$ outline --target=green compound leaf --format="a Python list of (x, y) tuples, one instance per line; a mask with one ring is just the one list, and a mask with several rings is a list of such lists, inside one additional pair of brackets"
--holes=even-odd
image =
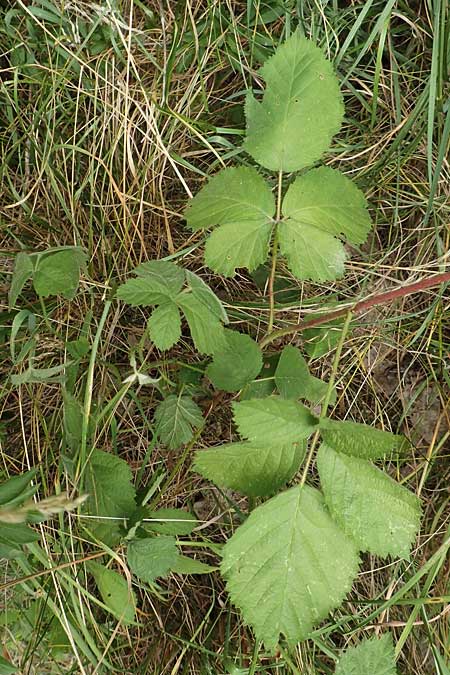
[(321, 494), (313, 488), (296, 486), (278, 495), (255, 509), (225, 545), (223, 551), (222, 571), (233, 603), (241, 609), (244, 620), (254, 628), (257, 638), (263, 640), (268, 649), (274, 650), (282, 635), (292, 644), (306, 638), (316, 624), (327, 616), (332, 609), (339, 606), (350, 589), (357, 573), (359, 560), (355, 545), (340, 529), (327, 512)]
[(299, 279), (311, 279), (315, 281), (332, 280), (344, 274), (345, 251), (340, 237), (354, 244), (362, 243), (366, 238), (371, 226), (371, 222), (364, 195), (355, 184), (339, 172), (328, 167), (319, 167), (298, 178), (289, 188), (283, 201), (282, 210), (285, 219), (277, 226), (281, 252), (286, 256), (291, 272)]
[(121, 574), (98, 563), (90, 562), (88, 568), (94, 577), (96, 583), (102, 599), (104, 603), (112, 614), (124, 624), (129, 624), (134, 623), (135, 616), (136, 602), (135, 596), (133, 592), (129, 587), (127, 581)]
[[(98, 450), (94, 450), (90, 457), (86, 470), (86, 489), (89, 494), (88, 506), (90, 514), (99, 516), (99, 522), (90, 526), (97, 537), (109, 545), (116, 543), (120, 538), (120, 528), (124, 520), (132, 515), (136, 508), (135, 497), (135, 489), (132, 483), (132, 472), (127, 462), (112, 454)], [(101, 517), (105, 517), (105, 521), (101, 522)]]
[(295, 442), (284, 446), (276, 444), (272, 447), (262, 446), (254, 442), (241, 442), (222, 445), (217, 448), (197, 452), (195, 457), (194, 470), (220, 487), (226, 487), (243, 493), (250, 496), (263, 496), (270, 495), (289, 481), (298, 470), (305, 453), (305, 443)]
[(166, 577), (173, 565), (176, 564), (179, 554), (175, 538), (170, 536), (161, 536), (149, 538), (132, 540), (128, 545), (127, 554), (127, 561), (132, 572), (140, 579), (145, 582), (150, 583), (154, 582), (157, 577)]
[(168, 446), (169, 449), (177, 449), (182, 445), (189, 442), (193, 436), (193, 429), (201, 427), (204, 421), (201, 409), (190, 397), (172, 394), (162, 401), (156, 409), (155, 413), (156, 433), (161, 442)]
[(39, 256), (36, 268), (33, 274), (33, 284), (36, 292), (39, 296), (46, 297), (52, 295), (60, 295), (69, 300), (74, 297), (78, 288), (80, 272), (85, 266), (87, 257), (83, 250), (78, 247), (73, 247), (69, 249), (49, 253)]
[(237, 267), (245, 267), (251, 271), (259, 266), (267, 257), (275, 210), (275, 200), (268, 185), (255, 169), (246, 167), (238, 167), (224, 170), (212, 178), (191, 201), (186, 212), (187, 223), (193, 230), (220, 225), (210, 236), (205, 247), (205, 261), (215, 272), (228, 276), (233, 276)]
[(347, 649), (339, 660), (335, 671), (335, 675), (397, 675), (397, 671), (395, 663), (395, 654), (391, 634), (386, 634), (379, 638), (375, 637), (362, 641), (359, 645)]
[(274, 396), (265, 399), (247, 400), (233, 404), (234, 418), (241, 435), (250, 441), (272, 446), (277, 443), (285, 445), (307, 438), (317, 427), (317, 420), (304, 405), (291, 400), (286, 400)]
[(180, 339), (181, 333), (181, 318), (179, 310), (176, 304), (172, 301), (168, 301), (154, 309), (151, 316), (148, 321), (147, 326), (150, 338), (157, 348), (161, 350), (165, 350), (169, 349)]
[(281, 397), (289, 399), (296, 399), (303, 398), (314, 404), (321, 402), (326, 394), (328, 387), (327, 383), (311, 375), (306, 361), (298, 349), (289, 345), (283, 349), (275, 374), (275, 382)]
[(359, 550), (368, 551), (378, 556), (409, 557), (410, 548), (419, 529), (421, 510), (418, 498), (379, 469), (366, 460), (338, 453), (324, 444), (320, 448), (317, 458), (317, 464), (326, 503), (334, 519), (355, 542)]
[(342, 122), (344, 111), (338, 80), (331, 65), (317, 46), (296, 33), (278, 48), (274, 56), (268, 59), (259, 73), (266, 83), (262, 102), (256, 101), (252, 94), (248, 94), (246, 102), (247, 133), (244, 148), (259, 164), (271, 170), (289, 172), (298, 170), (314, 163), (329, 149), (332, 137), (339, 131)]
[(186, 280), (191, 290), (194, 297), (201, 301), (215, 317), (227, 325), (228, 322), (228, 317), (224, 307), (219, 299), (211, 289), (199, 276), (192, 272), (185, 270)]
[(31, 257), (27, 254), (23, 252), (20, 252), (15, 259), (14, 269), (8, 296), (9, 307), (13, 307), (15, 304), (25, 284), (33, 275), (33, 265)]
[(180, 291), (184, 283), (185, 278), (183, 270), (173, 263), (167, 261), (157, 260), (152, 260), (138, 266), (134, 271), (138, 278), (129, 280), (119, 287), (116, 293), (116, 297), (121, 300), (132, 306), (149, 306), (167, 302), (168, 299), (173, 299)]
[(262, 367), (262, 353), (260, 347), (250, 336), (230, 330), (224, 330), (225, 341), (223, 347), (214, 352), (213, 362), (207, 367), (206, 374), (216, 388), (229, 392), (238, 391), (257, 377)]
[(224, 329), (222, 324), (218, 318), (204, 302), (192, 293), (180, 293), (175, 300), (177, 304), (182, 310), (188, 323), (193, 341), (196, 348), (199, 353), (210, 354), (221, 348), (224, 340)]
[(363, 424), (347, 421), (337, 421), (326, 418), (322, 418), (320, 422), (321, 436), (326, 443), (337, 451), (348, 455), (368, 459), (378, 459), (390, 454), (394, 451), (398, 451), (406, 442), (404, 437)]

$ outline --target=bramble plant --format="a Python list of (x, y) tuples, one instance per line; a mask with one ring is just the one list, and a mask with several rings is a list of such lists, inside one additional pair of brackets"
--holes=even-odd
[[(285, 346), (276, 365), (274, 380), (278, 392), (252, 398), (251, 392), (263, 362), (262, 348), (249, 336), (223, 328), (227, 316), (219, 300), (199, 278), (166, 261), (151, 261), (135, 269), (137, 277), (118, 288), (117, 297), (135, 306), (157, 306), (148, 322), (149, 337), (159, 349), (169, 349), (180, 337), (180, 310), (186, 315), (196, 350), (213, 356), (206, 373), (216, 389), (241, 392), (241, 400), (233, 403), (234, 420), (242, 440), (195, 453), (194, 470), (220, 487), (239, 491), (251, 498), (271, 497), (254, 509), (223, 547), (221, 568), (231, 599), (268, 649), (275, 650), (281, 640), (293, 644), (308, 637), (316, 625), (341, 604), (357, 576), (361, 551), (385, 557), (407, 557), (420, 525), (420, 500), (372, 463), (407, 448), (402, 437), (367, 425), (329, 419), (326, 409), (335, 398), (334, 377), (350, 315), (344, 327), (331, 380), (327, 384), (311, 376), (304, 357), (296, 347)], [(243, 148), (262, 169), (250, 165), (228, 168), (213, 176), (186, 208), (187, 225), (194, 231), (213, 228), (205, 247), (205, 263), (216, 273), (232, 277), (238, 267), (253, 271), (271, 255), (269, 334), (262, 345), (270, 343), (275, 313), (273, 290), (279, 255), (284, 257), (291, 272), (300, 280), (331, 281), (343, 275), (346, 255), (343, 241), (356, 246), (365, 241), (371, 225), (365, 197), (358, 187), (340, 172), (324, 165), (307, 169), (321, 159), (341, 125), (344, 113), (338, 79), (319, 48), (296, 33), (275, 51), (260, 72), (266, 86), (260, 101), (248, 92), (245, 109), (247, 126)], [(373, 642), (360, 656), (348, 654), (348, 663), (370, 664), (373, 672), (395, 673), (394, 659), (386, 642)], [(315, 457), (322, 490), (305, 482)], [(194, 428), (200, 424), (194, 409), (184, 411)], [(321, 406), (321, 414), (313, 413), (302, 401)], [(350, 665), (341, 665), (336, 672), (353, 672)], [(274, 494), (293, 479), (294, 485), (279, 494)], [(170, 407), (185, 397), (171, 395)], [(160, 427), (163, 414), (157, 413), (156, 420)], [(183, 437), (185, 443), (192, 435), (192, 431)], [(301, 478), (295, 481), (303, 463)]]
[[(353, 314), (336, 323), (336, 340), (315, 346), (314, 356), (335, 348), (334, 366), (328, 383), (313, 376), (300, 349), (290, 344), (268, 356), (264, 348), (291, 330), (276, 331), (274, 289), (281, 256), (296, 279), (327, 283), (345, 274), (346, 248), (364, 243), (372, 225), (364, 193), (340, 171), (318, 164), (342, 125), (344, 108), (337, 76), (317, 45), (295, 33), (268, 59), (259, 74), (265, 83), (264, 93), (248, 93), (245, 106), (246, 128), (242, 166), (228, 167), (211, 178), (186, 207), (186, 223), (192, 231), (208, 230), (204, 261), (215, 273), (231, 278), (239, 267), (252, 272), (269, 260), (268, 290), (269, 314), (267, 333), (258, 344), (252, 336), (231, 329), (224, 304), (200, 276), (168, 260), (151, 260), (136, 267), (133, 277), (118, 287), (115, 297), (133, 307), (151, 308), (144, 337), (129, 358), (134, 372), (124, 380), (123, 387), (151, 386), (162, 396), (154, 415), (154, 439), (173, 451), (185, 446), (180, 462), (194, 446), (205, 421), (197, 400), (204, 374), (218, 391), (235, 393), (232, 408), (239, 440), (196, 452), (192, 469), (221, 488), (233, 489), (248, 497), (249, 514), (222, 548), (208, 543), (211, 552), (221, 554), (220, 568), (232, 601), (269, 651), (309, 638), (315, 627), (344, 602), (358, 573), (361, 552), (387, 558), (408, 558), (420, 525), (421, 500), (376, 465), (386, 457), (401, 457), (408, 449), (406, 438), (372, 426), (329, 418), (328, 410), (337, 399), (335, 380), (343, 345)], [(63, 383), (64, 402), (65, 466), (74, 483), (89, 495), (83, 508), (87, 523), (83, 534), (106, 547), (124, 546), (130, 571), (142, 582), (151, 584), (170, 573), (207, 574), (218, 568), (181, 554), (183, 542), (177, 538), (189, 536), (197, 524), (196, 518), (182, 509), (153, 509), (151, 492), (143, 493), (133, 485), (131, 468), (121, 458), (87, 445), (98, 421), (87, 397), (83, 407), (73, 387), (79, 362), (92, 348), (84, 337), (66, 344), (71, 362), (49, 369), (33, 368), (34, 314), (21, 309), (10, 337), (13, 364), (29, 357), (29, 369), (11, 378), (13, 385), (46, 381)], [(17, 256), (9, 300), (13, 306), (30, 278), (40, 300), (54, 293), (70, 300), (74, 295), (87, 258), (79, 247), (70, 247)], [(203, 358), (198, 368), (172, 382), (161, 367), (159, 377), (151, 376), (135, 364), (147, 338), (163, 353), (187, 337), (182, 328), (185, 319), (195, 349)], [(135, 598), (125, 577), (106, 565), (90, 560), (87, 565), (102, 598), (101, 607), (126, 624), (135, 624)], [(335, 675), (368, 673), (395, 675), (395, 655), (390, 635), (349, 648), (338, 663)], [(0, 485), (0, 543), (16, 555), (17, 540), (6, 538), (1, 510), (32, 495), (29, 474), (16, 484), (20, 490), (4, 501)], [(15, 351), (15, 335), (27, 320), (32, 335), (18, 357)], [(33, 542), (36, 535), (20, 520), (23, 543)]]

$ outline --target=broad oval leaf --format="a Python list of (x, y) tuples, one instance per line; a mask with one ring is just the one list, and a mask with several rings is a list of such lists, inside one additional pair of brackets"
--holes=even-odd
[(350, 589), (358, 570), (359, 558), (354, 544), (331, 518), (324, 505), (322, 495), (314, 488), (296, 486), (276, 496), (254, 510), (226, 544), (223, 550), (222, 572), (227, 581), (227, 587), (233, 603), (241, 609), (244, 620), (254, 628), (257, 638), (263, 640), (268, 649), (274, 650), (282, 635), (292, 644), (306, 638), (316, 624), (327, 616), (332, 609), (339, 606)]
[(93, 575), (103, 601), (111, 613), (124, 624), (129, 624), (134, 623), (136, 603), (134, 592), (129, 587), (127, 581), (121, 574), (98, 563), (90, 562), (88, 568)]
[(399, 450), (407, 442), (404, 437), (367, 425), (350, 421), (342, 421), (332, 420), (328, 418), (322, 418), (320, 421), (320, 427), (322, 438), (326, 443), (337, 451), (352, 456), (368, 459), (378, 459)]
[(176, 304), (169, 300), (154, 309), (148, 321), (147, 326), (150, 338), (157, 348), (161, 350), (165, 350), (169, 349), (180, 339), (181, 333), (181, 318), (179, 310)]
[(127, 462), (112, 454), (98, 450), (94, 450), (89, 459), (86, 470), (86, 488), (89, 495), (88, 505), (90, 514), (99, 516), (99, 522), (90, 524), (97, 537), (111, 546), (120, 539), (120, 528), (124, 520), (132, 515), (136, 508), (135, 497), (135, 490), (132, 484), (132, 472)]
[(338, 81), (331, 64), (315, 44), (296, 33), (277, 49), (275, 55), (268, 59), (259, 73), (266, 83), (263, 99), (258, 103), (250, 92), (246, 101), (247, 132), (244, 148), (259, 164), (271, 170), (289, 172), (298, 170), (314, 163), (329, 149), (332, 137), (339, 131), (343, 119), (344, 109)]
[(410, 548), (419, 530), (421, 512), (419, 499), (411, 492), (366, 460), (339, 453), (322, 444), (317, 457), (317, 464), (326, 503), (334, 519), (353, 540), (361, 551), (367, 551), (380, 556), (409, 557)]
[(179, 554), (175, 538), (170, 536), (159, 536), (150, 538), (138, 539), (131, 541), (128, 546), (127, 553), (127, 561), (132, 572), (143, 581), (150, 583), (154, 582), (156, 578), (167, 576), (172, 567), (176, 562)]
[(381, 638), (375, 637), (363, 641), (356, 646), (348, 648), (344, 653), (339, 660), (334, 675), (397, 675), (397, 671), (395, 663), (395, 653), (391, 635), (386, 633)]
[(39, 256), (36, 268), (33, 274), (33, 285), (37, 294), (42, 297), (46, 297), (50, 295), (60, 295), (67, 299), (71, 299), (75, 296), (79, 282), (80, 270), (85, 266), (87, 257), (83, 250), (77, 246), (73, 248), (44, 254)]
[(344, 270), (345, 253), (343, 245), (338, 239), (342, 238), (354, 244), (362, 243), (366, 238), (371, 226), (371, 221), (365, 197), (355, 184), (339, 172), (328, 167), (320, 167), (298, 177), (288, 190), (283, 201), (282, 209), (285, 219), (278, 225), (278, 230), (281, 252), (286, 256), (289, 267), (297, 278), (319, 281), (331, 280), (343, 274)]
[(224, 330), (224, 346), (214, 353), (213, 360), (206, 370), (206, 374), (216, 388), (229, 392), (239, 391), (248, 383), (254, 380), (262, 368), (262, 353), (258, 344), (248, 335), (229, 330)]
[(291, 400), (286, 400), (279, 397), (274, 396), (264, 399), (246, 400), (233, 404), (234, 418), (241, 435), (249, 440), (266, 445), (275, 443), (288, 444), (307, 438), (317, 427), (317, 420), (304, 405)]
[(194, 230), (215, 225), (220, 225), (210, 236), (205, 247), (205, 260), (213, 270), (226, 276), (233, 276), (237, 267), (245, 267), (252, 270), (259, 266), (267, 257), (275, 210), (275, 201), (269, 186), (255, 169), (247, 167), (237, 167), (223, 170), (209, 181), (190, 202), (186, 211), (187, 224)]
[(252, 442), (242, 442), (226, 444), (212, 449), (197, 452), (195, 458), (194, 469), (203, 476), (219, 486), (238, 491), (250, 496), (263, 496), (270, 495), (287, 483), (295, 474), (298, 470), (305, 453), (305, 443), (295, 442), (285, 445), (277, 444), (269, 447)]
[(156, 434), (161, 441), (171, 449), (177, 449), (182, 445), (189, 442), (193, 436), (193, 429), (203, 426), (203, 417), (202, 412), (198, 405), (189, 397), (172, 394), (162, 401), (155, 410)]

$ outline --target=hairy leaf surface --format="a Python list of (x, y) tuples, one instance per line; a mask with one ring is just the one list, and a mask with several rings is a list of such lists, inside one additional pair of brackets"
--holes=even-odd
[(416, 496), (366, 460), (339, 453), (323, 444), (316, 459), (326, 503), (333, 517), (346, 533), (351, 536), (360, 551), (367, 551), (380, 556), (408, 557), (411, 546), (417, 534), (420, 522), (420, 501)]
[(180, 339), (181, 333), (181, 318), (179, 310), (176, 304), (169, 300), (154, 309), (148, 321), (147, 326), (150, 338), (157, 348), (163, 351), (169, 349)]
[(215, 225), (220, 225), (210, 236), (205, 247), (205, 260), (213, 270), (226, 276), (233, 276), (237, 267), (245, 267), (252, 271), (267, 258), (269, 242), (272, 229), (275, 206), (273, 195), (268, 185), (255, 169), (246, 167), (237, 167), (224, 170), (212, 178), (193, 199), (187, 208), (186, 217), (188, 225), (194, 230)]
[(224, 330), (224, 346), (214, 352), (213, 360), (205, 372), (216, 388), (229, 392), (239, 391), (242, 387), (256, 378), (262, 367), (262, 353), (258, 344), (248, 335), (229, 330)]
[(285, 219), (279, 224), (278, 229), (281, 252), (286, 256), (290, 269), (297, 278), (319, 281), (333, 280), (344, 273), (345, 251), (339, 237), (355, 244), (362, 243), (366, 238), (371, 226), (371, 222), (364, 195), (355, 184), (339, 172), (328, 167), (320, 167), (298, 177), (288, 190), (283, 201), (282, 209)]
[(223, 551), (222, 569), (232, 601), (241, 609), (245, 621), (252, 625), (258, 638), (263, 640), (268, 649), (274, 650), (281, 636), (293, 643), (305, 639), (317, 623), (326, 617), (330, 610), (338, 606), (349, 591), (358, 569), (358, 554), (353, 543), (330, 517), (324, 505), (321, 494), (313, 488), (296, 486), (276, 496), (254, 510), (226, 544)]
[(381, 638), (375, 637), (363, 641), (355, 647), (351, 647), (344, 652), (338, 663), (334, 675), (397, 675), (397, 670), (395, 664), (395, 654), (391, 634), (385, 634)]
[(246, 102), (247, 133), (244, 148), (259, 164), (271, 170), (288, 172), (296, 171), (317, 161), (330, 146), (332, 137), (339, 131), (342, 122), (344, 110), (338, 81), (331, 64), (315, 44), (296, 33), (277, 49), (275, 55), (268, 59), (259, 73), (267, 84), (260, 103), (249, 92)]
[(171, 449), (176, 449), (191, 440), (193, 436), (193, 429), (203, 426), (203, 417), (202, 412), (198, 405), (189, 397), (171, 394), (159, 404), (155, 412), (156, 432), (160, 440)]
[(317, 420), (304, 405), (291, 400), (287, 400), (274, 396), (265, 399), (247, 400), (233, 404), (234, 418), (241, 435), (249, 440), (266, 445), (275, 443), (288, 444), (307, 438), (317, 427)]
[(324, 418), (320, 420), (320, 427), (323, 440), (330, 446), (336, 450), (345, 454), (366, 459), (375, 459), (382, 458), (386, 455), (398, 450), (405, 442), (404, 437), (382, 430), (377, 429), (368, 425), (347, 421), (340, 421)]
[(305, 453), (305, 443), (296, 442), (285, 445), (276, 444), (270, 447), (251, 442), (238, 442), (222, 445), (216, 448), (197, 452), (195, 458), (194, 469), (203, 476), (219, 486), (236, 490), (251, 496), (263, 496), (272, 494), (290, 480), (298, 470)]

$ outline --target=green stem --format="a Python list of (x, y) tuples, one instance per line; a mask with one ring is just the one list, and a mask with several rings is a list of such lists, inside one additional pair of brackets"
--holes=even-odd
[[(352, 313), (348, 312), (336, 351), (335, 357), (333, 363), (331, 375), (329, 380), (326, 394), (322, 406), (321, 412), (319, 416), (319, 421), (326, 416), (336, 378), (338, 368), (344, 343), (348, 332), (352, 317)], [(300, 483), (301, 488), (305, 483), (320, 435), (320, 429), (317, 429), (313, 437), (309, 451), (306, 460)]]
[(273, 330), (275, 308), (274, 285), (278, 252), (278, 224), (281, 218), (282, 190), (282, 171), (280, 170), (278, 174), (277, 199), (276, 208), (276, 222), (274, 227), (274, 231), (272, 247), (272, 255), (271, 270), (269, 278), (268, 290), (269, 308), (269, 317), (267, 334), (270, 334)]
[(76, 474), (76, 478), (79, 482), (78, 489), (82, 493), (83, 481), (83, 474), (86, 464), (87, 444), (90, 416), (92, 404), (92, 400), (94, 377), (94, 373), (99, 345), (102, 332), (112, 303), (109, 299), (105, 304), (97, 329), (92, 347), (88, 369), (85, 391), (82, 428), (80, 448), (78, 459)]

